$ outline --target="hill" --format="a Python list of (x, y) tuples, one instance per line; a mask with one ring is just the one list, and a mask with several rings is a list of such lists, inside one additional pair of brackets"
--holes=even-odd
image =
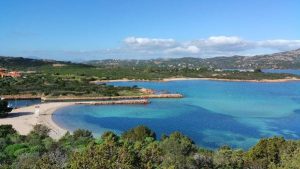
[(54, 67), (73, 66), (84, 66), (82, 67), (90, 66), (83, 64), (79, 64), (70, 62), (51, 60), (41, 59), (37, 59), (20, 57), (16, 57), (0, 56), (0, 69), (1, 67), (13, 70), (34, 70), (41, 69), (45, 67)]
[(81, 66), (85, 67), (89, 65), (100, 67), (149, 67), (172, 68), (192, 68), (190, 69), (203, 68), (230, 69), (254, 69), (258, 68), (263, 69), (300, 69), (300, 49), (295, 50), (271, 54), (265, 55), (258, 55), (250, 57), (248, 56), (215, 57), (213, 58), (195, 58), (189, 57), (179, 58), (163, 59), (135, 60), (136, 59), (128, 60), (111, 59), (101, 60), (93, 60), (80, 64), (70, 62), (50, 60), (37, 59), (18, 57), (10, 57), (0, 56), (0, 67), (4, 67), (10, 69), (32, 69), (50, 66), (53, 67), (59, 67), (67, 65), (76, 66)]
[(298, 50), (294, 50), (285, 52), (276, 53), (267, 55), (259, 55), (251, 57), (242, 56), (224, 57), (220, 57), (205, 59), (206, 60), (206, 64), (219, 68), (235, 68), (244, 69), (253, 68), (274, 69), (299, 69), (300, 67), (300, 49), (296, 49)]
[(265, 69), (300, 69), (300, 49), (296, 50), (266, 55), (259, 55), (250, 57), (248, 56), (240, 56), (224, 57), (204, 58), (206, 59), (199, 58), (195, 58), (187, 57), (183, 58), (163, 59), (139, 60), (120, 60), (116, 59), (100, 60), (94, 60), (85, 63), (92, 65), (97, 66), (107, 67), (107, 66), (111, 67), (138, 66), (136, 67), (146, 66), (153, 67), (151, 66), (174, 68), (196, 68), (203, 67), (210, 68), (233, 69), (254, 69), (258, 68)]

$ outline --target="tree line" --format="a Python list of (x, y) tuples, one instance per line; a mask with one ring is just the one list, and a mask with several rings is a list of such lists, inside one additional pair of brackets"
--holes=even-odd
[(101, 137), (94, 137), (90, 131), (81, 129), (77, 130), (72, 133), (66, 133), (60, 140), (54, 140), (48, 135), (51, 130), (42, 125), (36, 125), (28, 135), (19, 135), (11, 125), (0, 125), (0, 169), (18, 168), (27, 169), (92, 169), (162, 169), (242, 169), (246, 168), (251, 169), (297, 169), (300, 165), (300, 142), (296, 141), (286, 140), (281, 137), (277, 137), (262, 139), (254, 146), (247, 151), (236, 149), (232, 149), (228, 146), (223, 146), (216, 150), (210, 150), (196, 145), (191, 139), (179, 132), (175, 132), (167, 136), (157, 139), (156, 134), (151, 130), (144, 126), (139, 126), (125, 132), (120, 136), (110, 131), (103, 133)]
[(138, 88), (128, 87), (119, 87), (110, 85), (102, 84), (98, 85), (90, 82), (97, 79), (90, 77), (70, 75), (48, 74), (42, 73), (33, 74), (27, 75), (22, 78), (0, 78), (0, 95), (36, 95), (41, 96), (41, 95), (50, 97), (52, 96), (56, 97), (61, 96), (108, 96), (131, 95), (136, 95), (141, 94)]

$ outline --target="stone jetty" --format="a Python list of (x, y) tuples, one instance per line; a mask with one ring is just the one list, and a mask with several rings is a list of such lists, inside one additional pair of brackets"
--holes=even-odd
[(26, 95), (4, 95), (0, 96), (0, 97), (6, 100), (30, 100), (41, 99), (41, 96)]
[(179, 94), (153, 94), (149, 95), (133, 96), (121, 96), (103, 97), (42, 97), (41, 100), (45, 102), (55, 102), (72, 101), (98, 101), (115, 100), (119, 100), (123, 99), (127, 100), (136, 99), (142, 99), (159, 98), (183, 98), (183, 95)]
[(121, 104), (149, 104), (150, 102), (149, 100), (145, 99), (136, 99), (134, 100), (117, 100), (105, 101), (101, 101), (85, 102), (77, 102), (74, 104), (80, 104), (95, 105), (106, 105)]

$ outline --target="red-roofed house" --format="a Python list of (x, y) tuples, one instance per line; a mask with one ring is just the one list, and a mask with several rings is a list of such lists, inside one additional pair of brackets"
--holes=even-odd
[(21, 73), (16, 71), (12, 71), (7, 73), (7, 69), (1, 68), (0, 69), (0, 76), (1, 78), (6, 77), (13, 77), (14, 78), (21, 77)]
[(6, 74), (8, 75), (8, 76), (16, 78), (19, 77), (21, 77), (21, 73), (16, 71), (12, 71)]
[(1, 68), (0, 69), (0, 77), (4, 77), (6, 74), (7, 69)]

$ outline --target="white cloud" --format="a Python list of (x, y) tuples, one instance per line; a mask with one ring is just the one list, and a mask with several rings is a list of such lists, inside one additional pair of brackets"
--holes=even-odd
[(300, 48), (300, 40), (290, 40), (278, 39), (276, 40), (269, 40), (261, 41), (257, 43), (258, 45), (258, 46), (266, 48), (271, 48), (281, 50), (291, 50)]
[(197, 46), (204, 51), (213, 51), (217, 52), (222, 51), (240, 51), (249, 49), (253, 47), (253, 42), (247, 41), (235, 36), (212, 36), (206, 39), (195, 40), (190, 42), (192, 44), (193, 44)]
[(79, 58), (87, 60), (94, 59), (105, 59), (109, 58), (130, 59), (142, 59), (164, 57), (205, 57), (225, 56), (240, 55), (248, 55), (265, 54), (296, 49), (300, 48), (300, 40), (287, 40), (283, 39), (275, 40), (250, 41), (236, 36), (212, 36), (205, 39), (200, 39), (181, 42), (170, 38), (169, 39), (138, 37), (131, 37), (125, 38), (121, 47), (108, 49), (90, 50), (81, 50), (55, 51), (33, 51), (21, 52), (24, 56), (27, 52), (28, 56), (48, 56), (52, 58), (58, 58), (62, 56), (69, 58)]
[(154, 39), (148, 38), (141, 38), (133, 37), (129, 37), (124, 40), (124, 41), (127, 46), (127, 47), (140, 48), (166, 48), (175, 46), (177, 42), (173, 39), (160, 39), (152, 38)]
[(258, 54), (264, 54), (264, 51), (272, 52), (276, 52), (295, 49), (300, 48), (300, 40), (273, 40), (255, 41), (245, 40), (239, 37), (235, 36), (212, 36), (205, 39), (201, 39), (182, 42), (176, 41), (173, 39), (145, 38), (129, 37), (124, 40), (126, 46), (137, 52), (141, 54), (147, 54), (151, 53), (152, 55), (157, 54), (157, 57), (165, 57), (163, 56), (172, 57), (179, 57), (179, 56), (183, 57), (187, 56), (200, 57), (226, 56), (237, 55), (251, 55), (251, 51), (253, 55)]
[(209, 37), (206, 41), (208, 44), (215, 45), (224, 45), (241, 43), (242, 41), (242, 39), (238, 37), (234, 36), (213, 36)]
[(181, 46), (169, 49), (168, 49), (164, 52), (169, 53), (173, 53), (186, 54), (190, 53), (191, 54), (196, 54), (200, 52), (200, 49), (196, 46), (193, 45), (189, 46), (185, 46), (181, 47)]

